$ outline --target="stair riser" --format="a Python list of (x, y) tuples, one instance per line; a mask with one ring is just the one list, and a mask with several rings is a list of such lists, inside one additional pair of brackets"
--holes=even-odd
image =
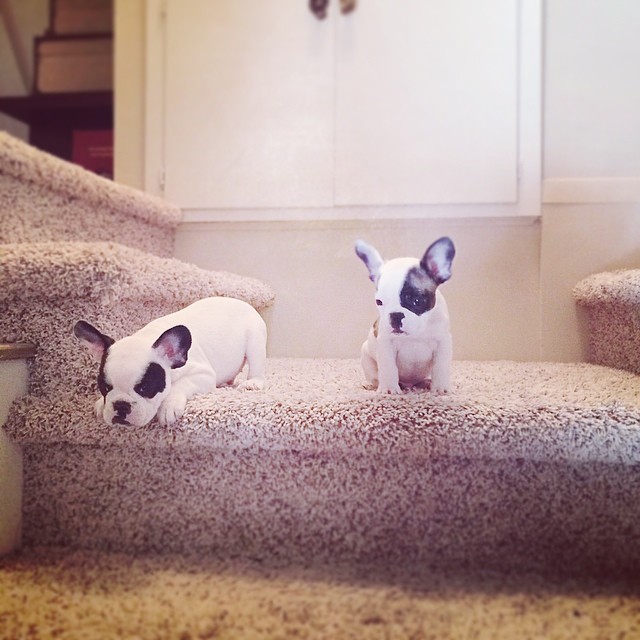
[(612, 304), (593, 307), (588, 310), (590, 361), (597, 364), (624, 369), (640, 375), (640, 310), (626, 305), (618, 305)]
[(519, 571), (534, 569), (572, 574), (622, 574), (640, 571), (640, 521), (636, 516), (640, 497), (640, 468), (592, 464), (570, 465), (517, 461), (412, 458), (408, 456), (258, 451), (161, 451), (57, 445), (30, 445), (25, 448), (24, 539), (26, 543), (142, 553), (196, 552), (221, 557), (239, 556), (291, 562), (358, 562), (373, 558), (384, 564), (423, 562), (444, 566), (487, 567)]

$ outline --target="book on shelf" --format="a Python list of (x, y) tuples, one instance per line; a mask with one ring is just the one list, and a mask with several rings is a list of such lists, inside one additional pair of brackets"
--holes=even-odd
[(72, 154), (71, 161), (79, 165), (88, 170), (107, 178), (113, 179), (113, 129), (99, 130), (74, 130), (72, 136)]
[(106, 34), (113, 32), (113, 0), (51, 0), (49, 29), (51, 34), (58, 35), (87, 34), (87, 33)]
[(113, 38), (109, 35), (84, 35), (82, 36), (43, 36), (35, 39), (35, 91), (43, 93), (54, 93), (96, 91), (108, 91), (113, 89)]

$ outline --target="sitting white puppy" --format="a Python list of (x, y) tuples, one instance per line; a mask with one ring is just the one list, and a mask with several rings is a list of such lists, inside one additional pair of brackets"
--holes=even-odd
[(78, 321), (74, 328), (75, 335), (99, 360), (98, 387), (102, 397), (96, 402), (96, 414), (108, 424), (144, 426), (157, 415), (160, 425), (169, 425), (182, 416), (188, 398), (212, 391), (217, 387), (232, 383), (247, 362), (248, 378), (239, 388), (250, 390), (262, 389), (264, 385), (267, 331), (263, 319), (253, 307), (237, 298), (211, 297), (196, 302), (179, 311), (154, 320), (135, 333), (116, 342), (86, 322)]
[(432, 244), (421, 258), (398, 258), (385, 262), (374, 247), (361, 240), (355, 242), (356, 253), (368, 268), (371, 279), (376, 286), (376, 303), (379, 309), (379, 315), (362, 347), (361, 362), (367, 382), (377, 387), (379, 393), (401, 394), (403, 387), (429, 386), (435, 394), (444, 394), (450, 390), (450, 372), (452, 357), (452, 342), (447, 304), (438, 287), (450, 278), (455, 249), (451, 240), (444, 236)]

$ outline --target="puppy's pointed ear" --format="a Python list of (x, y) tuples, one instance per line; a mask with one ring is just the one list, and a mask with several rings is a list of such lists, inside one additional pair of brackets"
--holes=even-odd
[(370, 280), (375, 283), (379, 277), (381, 268), (384, 263), (384, 261), (378, 251), (371, 245), (362, 240), (357, 240), (355, 244), (355, 250), (357, 255), (364, 263), (368, 268)]
[(447, 281), (451, 276), (451, 272), (452, 262), (455, 255), (455, 248), (453, 243), (449, 237), (442, 237), (434, 242), (426, 251), (420, 263), (421, 266), (435, 282), (439, 285)]
[(185, 365), (187, 361), (188, 353), (192, 343), (192, 338), (189, 329), (181, 324), (165, 331), (156, 341), (153, 346), (160, 356), (167, 359), (172, 369), (179, 368)]
[(74, 334), (87, 349), (99, 360), (103, 357), (104, 353), (115, 341), (111, 338), (103, 334), (93, 326), (86, 322), (81, 320), (76, 323), (73, 330)]

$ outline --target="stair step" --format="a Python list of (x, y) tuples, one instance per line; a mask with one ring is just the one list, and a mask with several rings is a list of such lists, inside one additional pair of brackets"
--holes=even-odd
[(274, 298), (273, 289), (258, 279), (222, 271), (211, 271), (171, 258), (162, 258), (121, 244), (104, 242), (43, 242), (4, 245), (0, 258), (0, 342), (33, 342), (37, 347), (37, 353), (30, 365), (30, 390), (32, 394), (57, 395), (69, 390), (89, 393), (96, 383), (89, 372), (97, 370), (97, 364), (91, 355), (79, 344), (72, 331), (74, 324), (82, 318), (116, 339), (129, 335), (154, 318), (165, 315), (204, 297), (222, 295), (240, 298), (260, 310), (271, 304)]
[(576, 301), (586, 312), (589, 335), (589, 360), (593, 363), (623, 369), (640, 374), (640, 269), (629, 269), (594, 274), (580, 281), (574, 288), (573, 294)]
[(542, 568), (571, 573), (622, 574), (640, 570), (640, 379), (631, 373), (587, 364), (491, 362), (454, 362), (454, 393), (445, 398), (418, 391), (384, 397), (364, 388), (357, 360), (270, 359), (267, 391), (253, 393), (227, 388), (191, 400), (184, 418), (174, 427), (113, 428), (92, 418), (93, 397), (69, 395), (51, 399), (29, 396), (16, 404), (8, 422), (8, 433), (21, 445), (24, 456), (24, 539), (27, 544), (52, 545), (136, 553), (200, 553), (218, 557), (245, 557), (296, 562), (414, 562), (523, 571)]
[(172, 256), (175, 231), (182, 217), (179, 207), (158, 198), (99, 176), (78, 166), (50, 155), (0, 130), (0, 216), (3, 220), (3, 243), (22, 243), (52, 241), (106, 241), (117, 242), (165, 257)]

